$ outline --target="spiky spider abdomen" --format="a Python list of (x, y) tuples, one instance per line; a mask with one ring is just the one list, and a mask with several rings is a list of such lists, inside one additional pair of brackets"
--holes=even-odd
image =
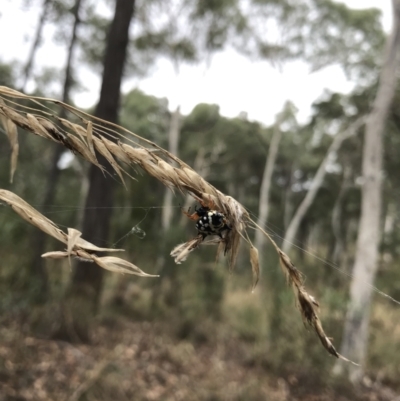
[(196, 221), (196, 228), (199, 234), (201, 234), (204, 238), (209, 235), (217, 235), (223, 238), (222, 233), (227, 230), (232, 230), (227, 223), (227, 220), (224, 214), (216, 210), (212, 210), (207, 207), (202, 205), (199, 209), (195, 209), (195, 213), (191, 214), (184, 212), (191, 219)]

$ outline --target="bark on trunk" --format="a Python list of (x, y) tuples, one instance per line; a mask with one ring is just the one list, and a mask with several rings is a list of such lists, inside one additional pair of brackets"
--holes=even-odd
[[(45, 261), (41, 256), (45, 251), (47, 236), (43, 231), (34, 232), (32, 241), (34, 252), (30, 266), (30, 270), (34, 278), (34, 285), (30, 285), (33, 292), (32, 297), (32, 301), (42, 302), (46, 300), (48, 296), (48, 283), (47, 274), (45, 268)], [(79, 12), (82, 4), (82, 0), (76, 0), (73, 10), (74, 22), (68, 48), (63, 89), (62, 100), (64, 103), (68, 103), (70, 99), (70, 94), (73, 83), (72, 72), (72, 63), (74, 51), (77, 40), (77, 31), (80, 23)], [(52, 155), (50, 161), (44, 197), (42, 202), (43, 206), (42, 211), (46, 213), (46, 208), (53, 204), (56, 192), (60, 171), (57, 165), (61, 155), (66, 150), (58, 144), (52, 144)], [(59, 117), (65, 118), (65, 111), (63, 108)]]
[[(95, 115), (105, 120), (115, 123), (117, 119), (120, 100), (120, 90), (129, 39), (129, 29), (134, 10), (135, 0), (116, 0), (115, 14), (108, 35), (106, 50), (104, 60), (104, 68), (100, 99), (96, 109)], [(89, 341), (89, 330), (91, 319), (96, 312), (101, 292), (103, 271), (92, 264), (78, 262), (74, 271), (69, 295), (68, 308), (71, 317), (70, 334), (72, 330), (81, 341)], [(113, 198), (114, 179), (111, 169), (103, 158), (98, 157), (99, 162), (108, 169), (111, 176), (104, 176), (101, 170), (92, 165), (89, 171), (90, 186), (85, 206), (85, 213), (82, 230), (84, 239), (102, 246), (107, 243), (109, 231)]]
[[(279, 144), (282, 136), (282, 132), (280, 128), (281, 120), (282, 116), (278, 116), (275, 123), (271, 143), (269, 148), (260, 190), (258, 217), (257, 223), (260, 227), (264, 227), (267, 221), (269, 210), (269, 197), (273, 171), (278, 153)], [(255, 246), (262, 255), (262, 249), (265, 242), (265, 235), (258, 229), (255, 236)]]
[(378, 89), (372, 110), (367, 120), (364, 141), (362, 170), (363, 174), (362, 200), (355, 261), (350, 293), (350, 300), (346, 318), (344, 333), (341, 348), (341, 354), (356, 362), (360, 363), (359, 367), (337, 363), (334, 369), (334, 373), (338, 374), (346, 372), (351, 382), (358, 382), (362, 379), (366, 357), (370, 308), (372, 288), (364, 283), (373, 283), (378, 266), (378, 249), (380, 238), (380, 221), (382, 196), (383, 136), (386, 120), (394, 95), (397, 82), (397, 73), (398, 51), (400, 44), (400, 0), (392, 0), (393, 12), (393, 25), (392, 32), (387, 41), (380, 77)]
[(305, 197), (297, 209), (286, 231), (283, 243), (282, 250), (286, 253), (288, 253), (292, 247), (300, 225), (302, 221), (313, 202), (323, 182), (326, 172), (326, 166), (334, 154), (339, 150), (341, 145), (344, 140), (356, 134), (359, 129), (364, 123), (365, 118), (359, 118), (344, 131), (335, 136), (329, 148), (325, 157), (321, 163), (314, 177), (310, 188)]

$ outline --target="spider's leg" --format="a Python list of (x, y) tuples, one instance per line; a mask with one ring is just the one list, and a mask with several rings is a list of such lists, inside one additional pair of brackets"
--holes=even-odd
[(190, 212), (190, 207), (188, 211), (189, 212), (187, 212), (183, 210), (182, 209), (182, 213), (186, 215), (186, 216), (192, 220), (197, 221), (199, 218), (198, 214), (196, 213), (198, 212), (196, 212), (192, 214), (188, 213)]

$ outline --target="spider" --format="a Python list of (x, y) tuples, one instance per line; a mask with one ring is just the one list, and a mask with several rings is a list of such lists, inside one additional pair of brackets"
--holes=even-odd
[(192, 214), (190, 214), (190, 207), (188, 212), (183, 211), (183, 213), (191, 219), (196, 221), (196, 228), (199, 234), (203, 235), (203, 240), (209, 235), (217, 235), (222, 239), (222, 233), (227, 230), (232, 230), (227, 223), (227, 219), (224, 214), (216, 210), (212, 210), (207, 206), (202, 203), (200, 208), (195, 207), (195, 212)]

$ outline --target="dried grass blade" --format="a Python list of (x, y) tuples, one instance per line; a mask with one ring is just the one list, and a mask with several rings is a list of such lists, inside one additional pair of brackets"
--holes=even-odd
[(18, 133), (16, 124), (10, 119), (3, 115), (0, 115), (1, 121), (9, 141), (11, 149), (11, 155), (10, 178), (10, 183), (12, 183), (14, 174), (16, 170), (19, 150), (18, 137)]
[(31, 126), (27, 118), (16, 112), (14, 110), (7, 106), (5, 106), (0, 103), (0, 114), (8, 118), (17, 125), (21, 127), (22, 128), (27, 129), (36, 134), (34, 130)]
[(182, 171), (181, 177), (186, 184), (192, 186), (201, 192), (206, 192), (205, 189), (205, 185), (203, 185), (204, 182), (198, 173), (191, 169), (186, 167), (182, 167), (180, 171)]
[(306, 291), (303, 285), (303, 277), (301, 273), (293, 264), (288, 256), (279, 249), (280, 264), (286, 275), (289, 285), (290, 283), (297, 294), (297, 301), (303, 320), (309, 324), (313, 328), (325, 349), (332, 355), (357, 365), (357, 364), (347, 359), (339, 354), (325, 333), (317, 313), (317, 309), (319, 305), (315, 298)]
[(94, 262), (93, 257), (96, 255), (90, 254), (82, 250), (72, 250), (71, 253), (63, 251), (58, 251), (48, 252), (44, 254), (41, 255), (41, 257), (46, 258), (57, 259), (61, 259), (70, 257), (70, 255), (72, 255), (86, 262)]
[(110, 256), (103, 257), (99, 257), (84, 250), (97, 251), (120, 251), (116, 249), (99, 248), (81, 238), (81, 232), (75, 229), (68, 228), (68, 236), (53, 223), (16, 195), (9, 191), (0, 189), (0, 199), (4, 201), (12, 207), (20, 216), (46, 233), (54, 237), (67, 245), (67, 252), (49, 252), (42, 255), (42, 257), (49, 258), (54, 258), (58, 259), (68, 257), (72, 255), (94, 262), (103, 268), (114, 272), (132, 274), (144, 277), (158, 277), (158, 276), (147, 274), (135, 265), (122, 259)]
[(48, 219), (35, 209), (12, 192), (6, 190), (0, 189), (0, 199), (7, 203), (11, 208), (25, 220), (60, 241), (66, 244), (67, 242), (67, 238), (66, 234), (55, 225), (52, 221)]
[(6, 95), (9, 95), (15, 97), (28, 97), (28, 96), (14, 89), (10, 88), (6, 86), (0, 86), (0, 92)]
[(259, 254), (258, 249), (251, 245), (250, 250), (250, 260), (252, 268), (253, 278), (253, 283), (252, 292), (254, 292), (254, 290), (259, 280), (260, 275)]
[(165, 177), (167, 177), (168, 181), (168, 186), (171, 190), (172, 189), (174, 185), (176, 188), (181, 189), (181, 184), (178, 176), (177, 176), (175, 168), (163, 160), (159, 158), (158, 165), (160, 169), (164, 171)]
[(26, 116), (32, 130), (33, 131), (38, 135), (46, 139), (54, 140), (53, 138), (47, 131), (40, 123), (37, 118), (33, 115), (28, 113)]
[(72, 251), (76, 245), (78, 240), (81, 236), (82, 234), (81, 232), (77, 230), (72, 228), (68, 228), (68, 238), (67, 247), (69, 263), (69, 264), (71, 268), (71, 260), (70, 256), (72, 252)]
[(86, 144), (79, 139), (75, 136), (71, 134), (67, 134), (69, 140), (73, 148), (73, 150), (80, 154), (81, 156), (90, 162), (95, 165), (103, 171), (104, 171), (104, 168), (99, 164), (97, 160), (92, 154), (87, 147)]
[(157, 275), (152, 275), (146, 273), (135, 265), (125, 260), (115, 257), (109, 256), (103, 257), (99, 257), (94, 254), (90, 254), (84, 251), (79, 250), (75, 250), (70, 252), (49, 252), (42, 255), (42, 257), (46, 258), (50, 258), (59, 259), (70, 257), (71, 254), (79, 258), (88, 262), (94, 262), (100, 267), (106, 270), (117, 273), (124, 274), (130, 274), (139, 276), (144, 277), (160, 277)]
[(99, 247), (87, 241), (80, 237), (80, 238), (77, 239), (76, 246), (83, 249), (90, 251), (97, 252), (119, 252), (124, 251), (124, 249), (106, 248)]
[(96, 157), (94, 148), (93, 143), (93, 125), (91, 121), (88, 121), (87, 123), (86, 138), (88, 145), (90, 151), (94, 157)]
[[(237, 231), (237, 230), (233, 228), (228, 234), (225, 238), (230, 242), (227, 242), (227, 246), (225, 250), (226, 253), (228, 253), (228, 259), (229, 271), (232, 272), (235, 266), (237, 258), (239, 252), (240, 240), (241, 239), (240, 235)], [(229, 249), (228, 247), (229, 244)]]
[(173, 257), (176, 264), (180, 264), (187, 259), (188, 255), (195, 249), (199, 246), (203, 239), (202, 235), (200, 235), (195, 238), (177, 246), (171, 251), (170, 255)]
[(148, 274), (143, 271), (135, 265), (129, 262), (119, 258), (110, 256), (103, 257), (99, 257), (93, 256), (94, 262), (103, 268), (110, 271), (125, 274), (123, 273), (137, 275), (143, 277), (159, 277), (159, 275), (154, 275)]
[[(0, 189), (0, 199), (6, 203), (18, 214), (25, 220), (61, 242), (68, 245), (68, 235), (61, 230), (57, 225), (43, 215), (30, 205), (11, 191)], [(98, 247), (78, 236), (74, 240), (74, 246), (91, 251), (104, 252), (123, 251), (123, 249), (114, 249)]]
[(41, 255), (42, 258), (60, 259), (62, 259), (68, 257), (69, 257), (70, 253), (69, 252), (55, 251), (51, 251), (53, 252), (48, 252)]
[(131, 163), (130, 160), (125, 153), (121, 148), (120, 145), (115, 143), (111, 141), (106, 138), (102, 137), (104, 143), (110, 152), (119, 160), (128, 165), (132, 164)]
[(216, 254), (215, 264), (216, 263), (220, 262), (219, 261), (220, 255), (221, 255), (224, 248), (224, 244), (221, 240), (221, 242), (219, 242)]
[(118, 164), (115, 160), (114, 158), (107, 148), (102, 139), (103, 138), (99, 139), (95, 137), (94, 136), (93, 141), (97, 150), (109, 163), (120, 178), (122, 182), (126, 189), (126, 185), (120, 168)]
[(288, 283), (290, 283), (299, 287), (301, 287), (303, 282), (303, 276), (301, 272), (294, 266), (290, 259), (283, 251), (279, 250), (278, 252), (280, 263), (280, 265), (287, 279)]
[[(63, 118), (57, 117), (58, 119), (61, 123), (63, 125), (67, 128), (71, 129), (82, 141), (82, 142), (86, 143), (87, 141), (87, 130), (84, 129), (84, 128), (77, 124), (71, 123), (70, 121)], [(91, 155), (95, 158), (95, 154)]]
[(36, 118), (39, 123), (47, 132), (52, 138), (60, 142), (60, 138), (64, 137), (64, 134), (60, 132), (59, 128), (55, 126), (52, 122), (45, 118), (37, 116)]

